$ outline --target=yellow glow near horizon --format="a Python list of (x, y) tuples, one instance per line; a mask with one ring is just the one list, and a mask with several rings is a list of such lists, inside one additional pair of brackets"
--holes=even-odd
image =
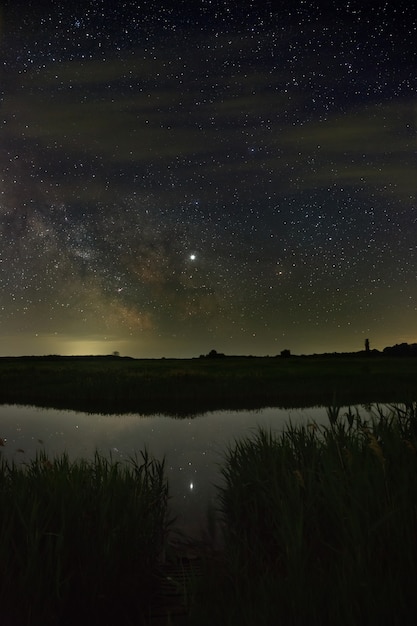
[(115, 351), (119, 351), (117, 344), (121, 342), (116, 341), (94, 340), (86, 339), (81, 340), (68, 340), (64, 342), (58, 342), (60, 347), (59, 352), (62, 356), (81, 355), (97, 355), (110, 354)]

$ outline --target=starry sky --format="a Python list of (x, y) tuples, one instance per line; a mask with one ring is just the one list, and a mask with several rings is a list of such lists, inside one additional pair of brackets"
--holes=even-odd
[(229, 354), (275, 355), (285, 348), (296, 354), (362, 350), (367, 337), (373, 349), (417, 340), (417, 187), (416, 154), (417, 20), (413, 1), (252, 1), (178, 0), (171, 2), (100, 0), (50, 1), (0, 1), (1, 97), (0, 174), (0, 355), (45, 354), (119, 354), (137, 357), (192, 357), (214, 349)]

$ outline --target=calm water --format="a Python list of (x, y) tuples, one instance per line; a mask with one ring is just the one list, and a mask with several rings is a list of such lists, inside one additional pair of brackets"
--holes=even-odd
[(279, 432), (290, 419), (293, 424), (311, 421), (327, 423), (326, 408), (292, 409), (281, 409), (273, 408), (256, 411), (218, 411), (190, 419), (175, 419), (163, 415), (143, 416), (139, 414), (121, 415), (103, 415), (12, 405), (2, 405), (0, 409), (0, 436), (5, 442), (4, 447), (0, 448), (2, 456), (22, 463), (33, 458), (37, 451), (44, 450), (52, 456), (66, 451), (74, 459), (81, 457), (91, 458), (96, 450), (105, 455), (111, 454), (116, 460), (127, 460), (146, 447), (153, 456), (166, 459), (166, 470), (170, 487), (172, 513), (178, 517), (176, 525), (195, 535), (205, 522), (208, 505), (215, 502), (215, 484), (220, 481), (219, 468), (225, 449), (237, 438), (250, 435), (257, 426), (263, 426)]

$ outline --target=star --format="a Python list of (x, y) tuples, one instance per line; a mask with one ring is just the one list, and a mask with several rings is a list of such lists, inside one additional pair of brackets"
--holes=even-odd
[(288, 348), (302, 354), (362, 349), (365, 336), (377, 350), (401, 342), (415, 343), (417, 300), (415, 226), (416, 189), (414, 165), (415, 35), (417, 20), (405, 3), (375, 2), (372, 11), (355, 3), (309, 3), (302, 0), (283, 3), (284, 10), (276, 11), (271, 3), (228, 3), (223, 13), (212, 2), (175, 4), (167, 11), (157, 3), (131, 3), (85, 0), (82, 15), (71, 6), (36, 9), (35, 4), (16, 0), (2, 8), (0, 24), (7, 80), (3, 86), (0, 163), (0, 354), (91, 353), (92, 340), (102, 354), (120, 349), (137, 357), (191, 357), (215, 347), (227, 354), (263, 354)]

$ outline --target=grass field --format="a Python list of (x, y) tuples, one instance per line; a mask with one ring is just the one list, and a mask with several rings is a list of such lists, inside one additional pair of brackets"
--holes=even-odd
[(217, 409), (247, 409), (271, 406), (289, 407), (326, 406), (336, 401), (339, 405), (379, 402), (397, 402), (417, 399), (417, 359), (413, 357), (390, 357), (380, 356), (290, 357), (239, 357), (192, 359), (130, 359), (114, 357), (62, 357), (0, 358), (0, 403), (14, 403), (106, 413), (138, 412), (147, 413), (163, 412), (173, 415), (189, 415)]

